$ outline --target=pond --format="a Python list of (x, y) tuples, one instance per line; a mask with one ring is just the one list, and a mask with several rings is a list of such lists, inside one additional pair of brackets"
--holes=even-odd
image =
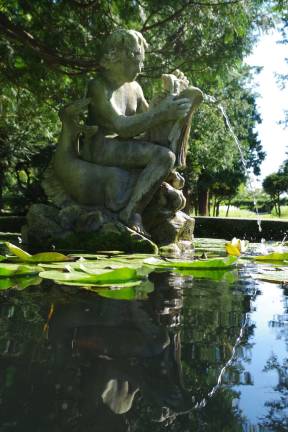
[(106, 289), (98, 294), (72, 286), (57, 285), (48, 280), (22, 289), (16, 287), (0, 292), (0, 432), (7, 432), (115, 432), (201, 431), (205, 432), (288, 431), (288, 286), (254, 279), (261, 265), (248, 261), (227, 272), (198, 272), (153, 271), (148, 277), (152, 288), (134, 300), (121, 299), (117, 290), (108, 297)]

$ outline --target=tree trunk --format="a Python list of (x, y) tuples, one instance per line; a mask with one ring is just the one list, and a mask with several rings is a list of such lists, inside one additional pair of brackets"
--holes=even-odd
[(209, 214), (209, 189), (201, 188), (198, 192), (198, 203), (199, 215), (204, 216), (208, 216)]

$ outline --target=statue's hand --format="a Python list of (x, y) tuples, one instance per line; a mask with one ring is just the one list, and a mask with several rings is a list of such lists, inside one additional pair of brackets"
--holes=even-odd
[(191, 107), (191, 101), (187, 98), (180, 98), (176, 99), (174, 96), (168, 96), (155, 108), (156, 112), (160, 115), (163, 121), (174, 120), (180, 119), (185, 117), (188, 113)]
[(175, 69), (174, 75), (176, 76), (178, 83), (179, 88), (179, 92), (180, 92), (185, 89), (188, 88), (189, 84), (190, 84), (188, 79), (183, 72), (178, 69), (176, 71)]

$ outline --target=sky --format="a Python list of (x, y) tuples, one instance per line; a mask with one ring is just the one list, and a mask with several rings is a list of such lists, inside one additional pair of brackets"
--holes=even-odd
[(287, 158), (284, 151), (288, 151), (288, 127), (285, 129), (283, 125), (277, 123), (284, 118), (284, 109), (288, 110), (288, 83), (285, 90), (280, 88), (274, 73), (283, 73), (288, 74), (288, 65), (285, 60), (288, 56), (288, 46), (276, 43), (281, 39), (281, 35), (275, 31), (261, 36), (251, 55), (245, 59), (250, 66), (263, 66), (262, 72), (254, 77), (254, 82), (258, 94), (257, 103), (258, 110), (262, 118), (262, 124), (257, 126), (258, 135), (264, 149), (267, 154), (265, 161), (261, 164), (261, 175), (259, 181), (261, 182), (265, 177), (273, 172), (276, 172), (282, 163)]

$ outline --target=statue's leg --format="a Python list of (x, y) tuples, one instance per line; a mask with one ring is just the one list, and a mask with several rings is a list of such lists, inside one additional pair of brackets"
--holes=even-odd
[[(154, 194), (171, 171), (175, 162), (175, 155), (168, 148), (151, 143), (136, 140), (124, 141), (116, 139), (109, 139), (104, 144), (95, 143), (91, 157), (91, 161), (101, 165), (123, 167), (121, 168), (136, 169), (143, 168), (136, 182), (130, 199), (126, 207), (121, 211), (120, 216), (121, 220), (129, 225), (134, 224), (134, 220), (139, 220), (139, 216), (135, 218), (135, 214), (139, 215), (151, 200)], [(136, 225), (140, 225), (140, 222), (135, 222)]]

